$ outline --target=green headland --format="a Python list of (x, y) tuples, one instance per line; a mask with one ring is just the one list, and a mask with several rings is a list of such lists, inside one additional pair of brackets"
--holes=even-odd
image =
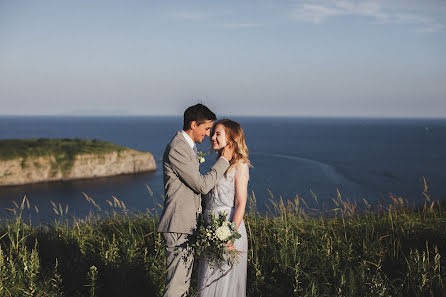
[(0, 140), (0, 185), (12, 185), (59, 180), (86, 178), (124, 174), (155, 170), (156, 166), (152, 155), (147, 152), (141, 152), (106, 141), (85, 139), (55, 139), (40, 138), (36, 139), (14, 139)]
[(0, 140), (0, 160), (9, 160), (19, 158), (35, 157), (52, 155), (57, 156), (65, 155), (67, 159), (73, 159), (75, 155), (84, 154), (99, 154), (125, 150), (126, 148), (107, 141), (84, 139), (56, 139), (39, 138), (35, 139), (12, 139)]

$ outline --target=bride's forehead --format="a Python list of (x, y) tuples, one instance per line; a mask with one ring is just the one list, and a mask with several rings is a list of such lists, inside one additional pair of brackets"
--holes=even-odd
[(215, 132), (220, 132), (224, 133), (225, 131), (224, 126), (221, 124), (217, 124), (214, 129)]

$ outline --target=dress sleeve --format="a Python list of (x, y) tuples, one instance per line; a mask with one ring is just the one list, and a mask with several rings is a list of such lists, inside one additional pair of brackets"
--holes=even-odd
[(247, 163), (243, 162), (237, 165), (235, 169), (235, 179), (238, 180), (249, 180), (249, 167)]

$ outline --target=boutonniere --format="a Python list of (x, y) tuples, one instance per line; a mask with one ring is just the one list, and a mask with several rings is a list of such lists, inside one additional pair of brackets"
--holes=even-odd
[(200, 150), (198, 150), (198, 160), (200, 164), (205, 162), (205, 160), (204, 156), (208, 154), (209, 153), (204, 153)]

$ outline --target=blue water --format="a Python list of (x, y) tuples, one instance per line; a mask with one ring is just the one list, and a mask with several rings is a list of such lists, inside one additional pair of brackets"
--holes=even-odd
[[(255, 192), (258, 210), (265, 211), (265, 203), (280, 196), (291, 199), (297, 195), (311, 201), (312, 191), (317, 195), (319, 203), (327, 202), (336, 197), (338, 188), (345, 200), (360, 200), (364, 198), (371, 202), (386, 201), (390, 193), (405, 198), (414, 203), (422, 202), (423, 175), (428, 182), (431, 195), (436, 200), (446, 200), (446, 120), (422, 119), (359, 119), (234, 117), (244, 128), (252, 165), (249, 192)], [(21, 138), (84, 138), (105, 140), (136, 149), (153, 153), (159, 169), (153, 173), (80, 181), (44, 183), (31, 185), (0, 188), (0, 208), (10, 208), (12, 200), (19, 201), (26, 195), (32, 204), (39, 208), (39, 214), (32, 215), (39, 220), (46, 221), (52, 218), (51, 201), (69, 206), (69, 216), (85, 216), (91, 207), (84, 198), (83, 192), (103, 206), (114, 196), (123, 201), (131, 210), (159, 212), (155, 203), (162, 203), (163, 188), (161, 159), (165, 146), (182, 126), (182, 119), (178, 117), (4, 117), (0, 119), (0, 139)], [(207, 156), (207, 160), (202, 166), (202, 172), (212, 164), (213, 156)], [(206, 139), (200, 148), (203, 152), (208, 149), (209, 143)], [(151, 197), (145, 185), (150, 187), (155, 195)]]

